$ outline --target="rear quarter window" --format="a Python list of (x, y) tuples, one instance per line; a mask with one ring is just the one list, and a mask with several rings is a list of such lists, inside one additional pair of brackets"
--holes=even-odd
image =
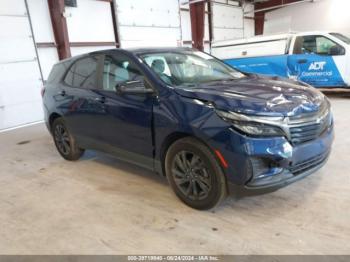
[(72, 87), (78, 88), (95, 89), (97, 85), (97, 71), (99, 56), (90, 56), (79, 59), (75, 62), (69, 69), (63, 81), (68, 85)]
[(59, 83), (65, 73), (68, 67), (68, 63), (59, 63), (54, 65), (49, 75), (46, 83), (49, 84), (54, 84)]

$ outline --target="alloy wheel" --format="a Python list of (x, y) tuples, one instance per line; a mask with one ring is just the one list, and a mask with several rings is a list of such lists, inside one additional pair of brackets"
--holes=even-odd
[(62, 154), (67, 155), (70, 153), (71, 149), (70, 141), (68, 133), (66, 129), (63, 125), (59, 124), (58, 123), (55, 127), (54, 134), (54, 138), (56, 142), (58, 148)]
[(207, 198), (212, 187), (212, 183), (210, 175), (204, 163), (200, 157), (196, 154), (192, 152), (186, 151), (180, 151), (175, 155), (172, 166), (172, 174), (175, 183), (178, 188), (184, 195), (192, 200), (201, 200)]

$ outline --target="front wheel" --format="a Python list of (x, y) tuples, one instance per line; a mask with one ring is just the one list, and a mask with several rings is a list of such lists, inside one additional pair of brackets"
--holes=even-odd
[(176, 195), (186, 204), (193, 208), (203, 210), (210, 209), (218, 205), (223, 200), (227, 193), (226, 180), (222, 170), (217, 160), (208, 147), (196, 139), (187, 137), (176, 141), (169, 149), (166, 155), (165, 162), (166, 175), (171, 186)]
[(52, 127), (52, 131), (55, 144), (57, 149), (61, 156), (67, 160), (68, 160), (72, 161), (77, 160), (81, 157), (84, 152), (84, 150), (79, 148), (74, 138), (67, 128), (63, 119), (62, 118), (58, 118), (53, 122)]

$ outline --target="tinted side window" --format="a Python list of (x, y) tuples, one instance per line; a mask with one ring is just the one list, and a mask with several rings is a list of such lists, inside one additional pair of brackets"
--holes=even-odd
[(97, 88), (97, 84), (96, 83), (97, 79), (97, 75), (98, 57), (86, 57), (75, 62), (73, 66), (71, 66), (66, 75), (65, 79), (65, 83), (73, 87), (82, 88), (93, 89)]
[(319, 36), (315, 35), (313, 36), (305, 36), (297, 37), (294, 47), (294, 54), (309, 54), (330, 55), (341, 55), (344, 51), (343, 47), (342, 47), (333, 41), (328, 38), (324, 36)]
[(116, 86), (126, 82), (133, 81), (143, 81), (143, 75), (137, 68), (130, 60), (127, 56), (121, 54), (113, 56), (106, 56), (104, 61), (103, 80), (103, 89), (109, 91), (116, 91)]
[(52, 69), (48, 77), (47, 82), (49, 84), (55, 84), (59, 82), (62, 78), (64, 74), (65, 73), (68, 66), (69, 66), (68, 63), (58, 63), (60, 64), (55, 64)]

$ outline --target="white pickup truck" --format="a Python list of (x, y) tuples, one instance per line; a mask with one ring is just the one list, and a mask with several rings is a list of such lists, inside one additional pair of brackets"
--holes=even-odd
[(211, 53), (228, 64), (244, 72), (262, 74), (292, 78), (305, 82), (316, 87), (350, 87), (350, 38), (339, 33), (335, 33), (314, 31), (315, 32), (292, 33), (268, 36), (259, 36), (246, 39), (214, 42), (212, 46)]

